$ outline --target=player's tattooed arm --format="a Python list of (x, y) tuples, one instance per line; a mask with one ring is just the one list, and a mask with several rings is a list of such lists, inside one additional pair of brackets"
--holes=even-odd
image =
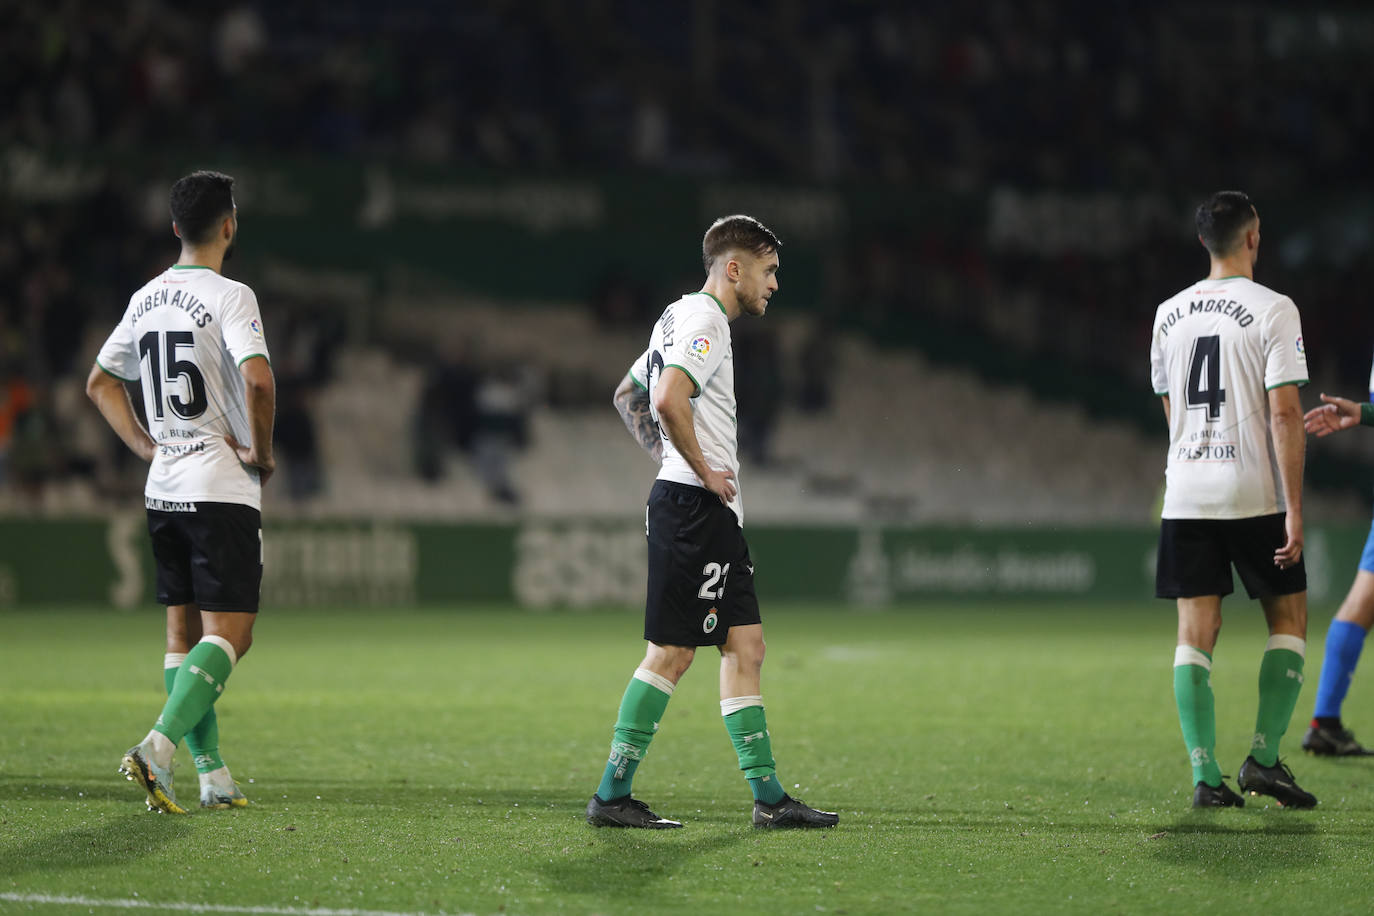
[(651, 416), (648, 392), (635, 383), (632, 377), (627, 374), (617, 388), (613, 397), (613, 403), (630, 433), (657, 463), (662, 464), (663, 441), (658, 425)]

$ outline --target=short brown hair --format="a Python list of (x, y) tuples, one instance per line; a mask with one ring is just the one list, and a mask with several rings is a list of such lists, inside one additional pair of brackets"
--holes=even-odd
[(731, 250), (748, 250), (758, 257), (780, 249), (782, 243), (773, 232), (756, 219), (746, 215), (731, 215), (716, 220), (709, 228), (704, 236), (702, 249), (704, 266), (709, 274), (713, 263), (719, 256)]

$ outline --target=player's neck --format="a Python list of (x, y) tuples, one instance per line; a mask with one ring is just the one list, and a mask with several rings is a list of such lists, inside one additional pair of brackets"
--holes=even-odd
[(1242, 277), (1253, 280), (1253, 267), (1247, 254), (1244, 258), (1230, 258), (1212, 259), (1208, 280), (1217, 280), (1238, 277)]
[(183, 246), (180, 256), (176, 264), (185, 267), (205, 267), (221, 274), (224, 258), (224, 249), (210, 246), (191, 247)]
[(732, 322), (742, 313), (734, 293), (733, 286), (727, 282), (717, 282), (714, 278), (710, 278), (700, 292), (708, 294), (717, 301), (725, 312), (728, 321)]

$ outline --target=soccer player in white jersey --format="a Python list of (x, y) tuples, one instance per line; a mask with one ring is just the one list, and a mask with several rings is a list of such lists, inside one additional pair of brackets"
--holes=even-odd
[[(1371, 527), (1355, 577), (1328, 630), (1312, 720), (1302, 742), (1303, 748), (1313, 754), (1327, 756), (1370, 756), (1374, 753), (1362, 746), (1342, 721), (1342, 707), (1369, 630), (1374, 624), (1374, 526)], [(1321, 437), (1359, 425), (1374, 425), (1374, 372), (1372, 368), (1370, 380), (1370, 401), (1361, 403), (1343, 398), (1320, 395), (1324, 404), (1308, 412), (1304, 418), (1307, 431)]]
[(649, 647), (624, 692), (603, 777), (585, 812), (593, 826), (659, 829), (682, 827), (680, 822), (660, 817), (631, 795), (632, 778), (659, 725), (673, 691), (700, 646), (717, 646), (721, 656), (720, 681), (721, 715), (754, 798), (752, 821), (756, 827), (828, 827), (837, 824), (837, 814), (815, 810), (786, 794), (777, 776), (760, 692), (764, 640), (749, 551), (742, 532), (743, 508), (739, 493), (733, 358), (729, 323), (742, 315), (761, 318), (777, 285), (779, 239), (752, 217), (737, 215), (716, 220), (704, 235), (703, 256), (708, 278), (701, 291), (686, 295), (667, 307), (653, 328), (648, 349), (631, 367), (613, 398), (634, 438), (662, 465), (647, 503), (648, 579), (644, 636)]
[(1253, 281), (1260, 237), (1260, 219), (1247, 195), (1228, 190), (1213, 195), (1195, 211), (1199, 238), (1210, 254), (1210, 273), (1158, 306), (1151, 347), (1151, 377), (1168, 421), (1170, 439), (1157, 566), (1156, 596), (1178, 600), (1178, 638), (1174, 666), (1174, 687), (1181, 727), (1192, 765), (1195, 807), (1243, 806), (1243, 798), (1225, 785), (1215, 754), (1215, 711), (1210, 679), (1213, 651), (1220, 628), (1222, 598), (1233, 591), (1233, 564), (1250, 597), (1260, 601), (1270, 634), (1260, 666), (1258, 711), (1250, 751), (1237, 774), (1241, 791), (1272, 796), (1284, 807), (1315, 807), (1317, 798), (1297, 786), (1289, 769), (1278, 758), (1279, 744), (1294, 710), (1302, 682), (1307, 616), (1301, 497), (1305, 439), (1298, 387), (1309, 381), (1299, 316), (1292, 300)]
[[(164, 678), (169, 698), (148, 735), (122, 757), (121, 772), (144, 787), (150, 809), (184, 815), (173, 786), (172, 765), (177, 744), (184, 736), (199, 772), (202, 808), (226, 808), (247, 805), (220, 756), (214, 707), (236, 662), (249, 650), (262, 577), (260, 491), (274, 467), (271, 444), (275, 391), (259, 306), (250, 287), (221, 275), (224, 260), (231, 255), (238, 228), (231, 176), (200, 170), (174, 183), (169, 200), (174, 232), (182, 240), (179, 260), (133, 295), (122, 318), (103, 346), (87, 380), (87, 393), (126, 446), (151, 464), (144, 494), (156, 565), (158, 601), (168, 607)], [(148, 429), (139, 424), (124, 384), (141, 380)]]

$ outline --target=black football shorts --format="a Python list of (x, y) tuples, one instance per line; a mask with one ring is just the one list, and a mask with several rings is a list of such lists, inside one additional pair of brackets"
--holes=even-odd
[(700, 487), (658, 479), (651, 490), (647, 507), (648, 577), (644, 639), (663, 645), (690, 646), (722, 645), (731, 627), (762, 622), (754, 587), (753, 565), (737, 517), (716, 495)]
[(1162, 598), (1181, 598), (1232, 594), (1234, 586), (1231, 570), (1233, 565), (1251, 599), (1259, 599), (1301, 592), (1306, 589), (1305, 559), (1288, 568), (1280, 570), (1274, 563), (1274, 553), (1286, 543), (1285, 513), (1241, 519), (1162, 519), (1157, 559), (1156, 596)]
[[(262, 572), (261, 516), (259, 510), (240, 504), (209, 502), (174, 504), (149, 499), (147, 508), (148, 526), (157, 567), (156, 582), (157, 600), (164, 605), (197, 604), (201, 610), (258, 612)], [(153, 508), (153, 504), (176, 509)]]

